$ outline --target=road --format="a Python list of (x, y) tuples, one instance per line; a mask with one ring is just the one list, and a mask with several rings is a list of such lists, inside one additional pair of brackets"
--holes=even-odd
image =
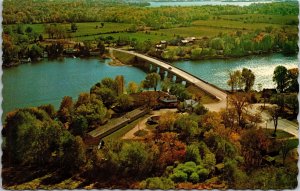
[[(261, 125), (263, 128), (274, 129), (274, 126), (273, 121), (270, 120), (271, 117), (265, 110), (261, 112), (259, 108), (264, 105), (262, 104), (253, 104), (251, 109), (250, 107), (249, 112), (251, 113), (260, 112), (262, 117), (263, 122)], [(278, 120), (278, 124), (277, 129), (279, 129), (287, 132), (297, 137), (298, 139), (298, 127), (299, 127), (297, 123), (284, 119), (280, 118)], [(271, 106), (270, 104), (266, 104), (266, 106)]]
[(182, 70), (164, 62), (158, 60), (142, 54), (137, 53), (132, 51), (128, 51), (119, 49), (115, 49), (111, 48), (112, 50), (117, 51), (118, 51), (136, 56), (142, 59), (152, 63), (158, 66), (163, 68), (163, 69), (172, 73), (193, 84), (199, 88), (203, 90), (209, 94), (216, 97), (219, 101), (217, 103), (209, 104), (205, 104), (204, 106), (208, 108), (211, 111), (218, 111), (222, 108), (226, 108), (226, 102), (227, 94), (219, 89), (213, 86), (194, 76)]

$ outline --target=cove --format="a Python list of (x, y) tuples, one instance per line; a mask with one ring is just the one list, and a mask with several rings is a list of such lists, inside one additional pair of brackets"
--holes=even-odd
[(115, 78), (118, 75), (123, 75), (125, 79), (125, 83), (132, 81), (139, 83), (145, 78), (146, 74), (140, 69), (130, 66), (112, 66), (108, 64), (111, 60), (110, 59), (100, 60), (96, 58), (85, 59), (75, 58), (65, 58), (62, 60), (44, 60), (38, 63), (25, 64), (12, 68), (3, 69), (2, 84), (3, 82), (3, 89), (2, 93), (3, 97), (2, 110), (3, 108), (2, 122), (7, 113), (18, 108), (37, 106), (50, 103), (54, 105), (56, 109), (58, 109), (61, 101), (64, 96), (71, 96), (75, 101), (81, 92), (89, 92), (90, 88), (96, 83), (107, 77)]

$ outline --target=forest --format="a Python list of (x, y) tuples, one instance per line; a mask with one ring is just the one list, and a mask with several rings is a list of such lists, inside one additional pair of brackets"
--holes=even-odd
[[(126, 79), (121, 75), (111, 78), (105, 77), (74, 99), (68, 95), (62, 98), (59, 108), (55, 109), (51, 104), (17, 109), (8, 113), (4, 119), (2, 132), (3, 142), (2, 171), (3, 185), (5, 189), (19, 190), (28, 189), (218, 189), (294, 189), (298, 186), (297, 176), (299, 171), (297, 164), (299, 156), (296, 150), (299, 143), (298, 138), (292, 134), (277, 128), (279, 120), (295, 121), (299, 111), (297, 96), (299, 89), (298, 78), (299, 72), (297, 68), (288, 69), (283, 66), (277, 66), (273, 72), (273, 81), (277, 88), (253, 90), (256, 78), (253, 72), (247, 68), (228, 72), (228, 86), (226, 107), (217, 112), (208, 110), (204, 104), (216, 103), (216, 99), (208, 95), (193, 85), (177, 83), (168, 78), (163, 78), (154, 71), (148, 71), (146, 78), (139, 83), (133, 82), (126, 83)], [(120, 0), (52, 0), (29, 1), (12, 0), (3, 2), (3, 67), (10, 67), (25, 63), (68, 56), (77, 57), (89, 57), (95, 54), (102, 59), (110, 56), (107, 47), (123, 48), (168, 61), (180, 60), (225, 59), (275, 53), (279, 52), (287, 56), (298, 54), (298, 19), (299, 9), (298, 2), (277, 2), (266, 4), (253, 4), (243, 7), (237, 6), (161, 7), (148, 7), (146, 0), (140, 3)], [(121, 129), (93, 143), (90, 132), (102, 128), (113, 120), (126, 117), (127, 113), (144, 107), (151, 112), (127, 125)], [(163, 105), (160, 101), (166, 96), (176, 100), (176, 106)], [(269, 114), (268, 122), (272, 122), (275, 128), (266, 128), (261, 113)], [(124, 139), (125, 134), (138, 126), (133, 139)], [(151, 124), (146, 121), (161, 109), (169, 110), (153, 119)], [(259, 112), (252, 114), (252, 109), (259, 104)], [(185, 101), (198, 102), (194, 106)], [(146, 129), (139, 129), (143, 121)]]
[[(3, 45), (4, 49), (3, 56), (4, 67), (17, 65), (29, 59), (34, 60), (42, 59), (45, 55), (52, 57), (62, 56), (67, 50), (72, 48), (77, 50), (76, 56), (90, 56), (89, 51), (97, 51), (105, 46), (124, 47), (130, 47), (135, 50), (169, 61), (181, 59), (196, 59), (225, 58), (239, 57), (256, 54), (263, 54), (275, 52), (281, 52), (287, 55), (298, 53), (297, 43), (298, 39), (298, 10), (297, 2), (291, 2), (266, 4), (254, 4), (245, 7), (233, 6), (170, 7), (151, 8), (136, 6), (131, 4), (100, 1), (31, 1), (27, 2), (11, 1), (4, 2), (3, 23)], [(182, 40), (193, 37), (197, 40), (182, 45)], [(163, 47), (157, 50), (156, 46), (162, 41), (168, 41)], [(50, 51), (58, 48), (56, 52)], [(63, 7), (61, 10), (56, 7)], [(100, 51), (100, 55), (104, 53)]]

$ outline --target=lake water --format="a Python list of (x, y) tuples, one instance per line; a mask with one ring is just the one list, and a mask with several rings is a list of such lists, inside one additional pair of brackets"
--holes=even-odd
[(195, 6), (212, 5), (229, 5), (244, 6), (248, 6), (253, 3), (269, 3), (273, 1), (249, 1), (245, 2), (237, 1), (232, 2), (220, 1), (191, 1), (189, 2), (183, 1), (181, 2), (150, 2), (149, 1), (150, 5), (149, 7), (153, 7), (170, 6)]
[(242, 70), (244, 67), (252, 70), (256, 77), (254, 89), (257, 89), (257, 84), (261, 83), (263, 86), (263, 88), (273, 88), (276, 86), (272, 80), (274, 70), (278, 65), (282, 65), (289, 69), (292, 68), (298, 67), (298, 61), (297, 56), (286, 57), (281, 54), (275, 54), (267, 56), (253, 56), (239, 59), (219, 60), (190, 61), (179, 61), (174, 63), (174, 65), (208, 82), (216, 85), (221, 88), (226, 89), (231, 89), (227, 84), (228, 76), (228, 71), (238, 70)]
[[(81, 92), (88, 92), (91, 87), (105, 77), (110, 77), (114, 78), (118, 75), (124, 75), (126, 84), (130, 81), (140, 82), (145, 78), (146, 74), (140, 69), (129, 66), (109, 66), (110, 60), (99, 60), (95, 58), (87, 59), (80, 59), (66, 58), (60, 61), (56, 60), (44, 60), (39, 63), (31, 64), (25, 64), (14, 68), (4, 69), (2, 80), (4, 86), (2, 94), (3, 98), (2, 106), (4, 114), (17, 108), (36, 106), (43, 104), (51, 103), (58, 109), (61, 101), (64, 96), (72, 96), (75, 101)], [(270, 56), (241, 58), (243, 59), (221, 60), (187, 61), (179, 61), (172, 64), (224, 89), (229, 89), (226, 83), (228, 79), (228, 70), (236, 70), (245, 67), (250, 68), (256, 76), (255, 87), (259, 83), (263, 84), (264, 89), (274, 87), (272, 80), (272, 75), (275, 67), (279, 65), (283, 65), (289, 68), (297, 67), (298, 63), (296, 56), (292, 57), (285, 57), (280, 54), (275, 54)]]
[(55, 60), (50, 61), (46, 60), (33, 64), (24, 64), (14, 68), (4, 69), (2, 80), (4, 86), (3, 89), (3, 102), (2, 106), (4, 114), (17, 108), (20, 108), (32, 106), (38, 106), (42, 104), (51, 103), (58, 109), (61, 101), (64, 96), (70, 96), (76, 99), (81, 92), (88, 92), (93, 85), (106, 77), (110, 77), (114, 78), (118, 75), (123, 75), (127, 84), (131, 81), (139, 82), (145, 78), (146, 74), (140, 69), (129, 66), (109, 66), (110, 59), (100, 60), (95, 58), (91, 59), (65, 58), (61, 61)]

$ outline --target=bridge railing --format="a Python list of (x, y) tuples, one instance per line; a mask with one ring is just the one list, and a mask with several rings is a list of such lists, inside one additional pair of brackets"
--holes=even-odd
[(186, 71), (171, 64), (165, 61), (158, 58), (147, 55), (145, 55), (153, 59), (155, 59), (159, 61), (167, 64), (175, 68), (188, 74), (205, 83), (211, 86), (212, 86), (217, 89), (227, 94), (226, 90), (223, 89), (219, 87), (204, 80), (199, 78), (199, 77), (196, 76)]

